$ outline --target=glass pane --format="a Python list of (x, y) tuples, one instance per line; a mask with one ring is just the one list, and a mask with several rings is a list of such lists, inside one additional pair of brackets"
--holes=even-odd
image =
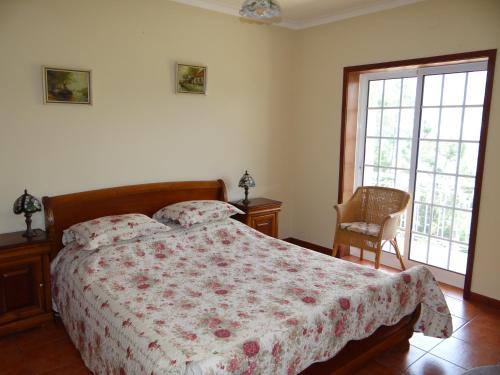
[(451, 238), (452, 226), (453, 209), (444, 208), (440, 207), (433, 206), (432, 212), (432, 216), (431, 235), (448, 239)]
[(472, 209), (473, 200), (475, 184), (475, 178), (471, 177), (459, 177), (458, 180), (457, 186), (456, 201), (455, 205), (459, 208), (470, 210)]
[(444, 78), (443, 101), (442, 105), (463, 105), (463, 101), (465, 89), (465, 81), (466, 73), (456, 73), (452, 74), (446, 74)]
[(383, 111), (382, 130), (382, 136), (387, 137), (396, 137), (397, 135), (398, 124), (399, 116), (399, 109), (386, 109)]
[(470, 229), (471, 221), (471, 213), (463, 211), (455, 211), (455, 215), (453, 229), (453, 241), (468, 242), (469, 240)]
[(479, 141), (480, 137), (481, 128), (482, 122), (482, 111), (483, 111), (482, 107), (472, 107), (470, 108), (465, 108), (464, 117), (464, 121), (462, 135), (462, 139), (465, 140), (475, 141)]
[(377, 110), (370, 109), (368, 110), (367, 121), (367, 128), (366, 135), (369, 136), (380, 136), (381, 111), (382, 110), (375, 109)]
[(379, 138), (367, 138), (366, 140), (365, 157), (365, 164), (374, 165), (378, 165), (379, 157)]
[(401, 87), (401, 79), (391, 79), (385, 80), (384, 97), (384, 107), (397, 107), (400, 105)]
[(460, 139), (460, 135), (462, 118), (462, 108), (443, 108), (441, 112), (441, 119), (439, 135), (440, 139), (452, 140), (456, 140)]
[(459, 174), (466, 175), (475, 176), (476, 172), (478, 152), (478, 143), (462, 143), (461, 148), (460, 162), (459, 169)]
[(380, 166), (389, 167), (395, 167), (396, 157), (396, 139), (382, 139), (380, 147)]
[(438, 156), (437, 160), (436, 171), (446, 173), (456, 173), (458, 153), (458, 142), (440, 142), (438, 149)]
[(428, 259), (428, 264), (438, 267), (443, 268), (447, 268), (450, 242), (432, 238), (430, 239)]
[(451, 246), (450, 260), (449, 269), (452, 271), (458, 272), (465, 275), (466, 270), (468, 250), (468, 246), (456, 243), (452, 243)]
[(470, 72), (468, 75), (467, 91), (466, 98), (466, 105), (482, 105), (484, 101), (484, 96), (486, 80), (486, 76), (487, 72), (485, 71), (479, 71), (477, 72)]
[(383, 80), (377, 80), (375, 81), (370, 81), (369, 84), (369, 107), (381, 107), (382, 105)]
[(412, 138), (413, 136), (414, 120), (414, 110), (413, 108), (411, 109), (402, 109), (400, 114), (399, 137), (404, 138)]
[(416, 234), (412, 234), (410, 253), (410, 259), (420, 262), (425, 263), (427, 260), (427, 253), (428, 237)]
[(417, 77), (413, 77), (409, 78), (404, 78), (403, 80), (403, 84), (402, 101), (401, 106), (406, 106), (413, 107), (415, 104), (416, 91), (417, 83)]
[(434, 202), (435, 204), (453, 207), (455, 198), (454, 196), (456, 176), (443, 175), (437, 174), (435, 178), (434, 197)]
[(431, 216), (431, 207), (430, 205), (414, 203), (413, 226), (413, 230), (420, 233), (425, 234), (430, 234)]
[(417, 175), (416, 181), (415, 200), (419, 202), (426, 203), (431, 203), (432, 199), (433, 174), (427, 173), (418, 172)]
[(423, 171), (434, 171), (435, 167), (435, 163), (436, 151), (437, 142), (433, 141), (420, 141), (419, 149), (418, 162), (418, 170)]
[[(399, 248), (401, 255), (404, 255), (405, 247), (405, 240), (404, 231), (402, 230), (400, 230), (397, 235), (397, 240)], [(395, 253), (394, 249), (392, 247), (391, 252)]]
[(424, 85), (423, 102), (423, 106), (439, 106), (441, 99), (442, 75), (429, 75), (424, 77)]
[(394, 187), (395, 183), (395, 170), (391, 168), (380, 168), (380, 171), (378, 184), (379, 186), (390, 187)]
[(421, 115), (421, 121), (420, 138), (427, 139), (436, 139), (438, 134), (439, 115), (440, 111), (439, 108), (423, 108)]
[(378, 168), (370, 167), (369, 168), (368, 166), (364, 168), (363, 185), (368, 186), (376, 186), (377, 184), (378, 172)]
[(398, 168), (403, 168), (408, 169), (410, 168), (411, 154), (411, 150), (412, 142), (409, 140), (399, 140), (398, 148), (398, 152), (397, 163)]
[(398, 189), (405, 191), (409, 191), (409, 180), (410, 176), (409, 175), (409, 171), (401, 170), (397, 170), (396, 174), (396, 178), (395, 187)]

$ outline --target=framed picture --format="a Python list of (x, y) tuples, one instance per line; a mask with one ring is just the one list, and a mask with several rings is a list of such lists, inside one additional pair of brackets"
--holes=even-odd
[(43, 71), (44, 103), (58, 103), (81, 104), (92, 104), (91, 83), (91, 70), (85, 70), (65, 69), (59, 68), (43, 67)]
[(176, 67), (176, 93), (206, 94), (207, 86), (207, 66), (201, 66), (182, 64), (178, 63)]

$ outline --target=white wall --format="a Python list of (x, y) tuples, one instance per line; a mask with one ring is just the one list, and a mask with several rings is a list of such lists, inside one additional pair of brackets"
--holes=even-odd
[[(256, 179), (257, 187), (250, 192), (252, 196), (262, 195), (285, 201), (280, 230), (282, 237), (290, 234), (290, 200), (288, 192), (287, 136), (290, 125), (291, 58), (293, 50), (293, 32), (282, 28), (243, 23), (237, 18), (163, 0), (92, 0), (88, 1), (64, 0), (1, 0), (0, 8), (0, 233), (23, 229), (25, 219), (12, 213), (12, 204), (26, 186), (35, 196), (52, 195), (120, 185), (163, 181), (223, 178), (228, 186), (230, 199), (239, 199), (244, 193), (236, 186), (240, 177), (247, 168)], [(43, 104), (41, 65), (93, 69), (94, 105)], [(176, 61), (208, 65), (208, 96), (174, 93), (175, 65)], [(43, 215), (34, 215), (35, 226), (42, 226)]]
[[(431, 0), (306, 30), (299, 32), (297, 75), (299, 91), (296, 99), (297, 117), (294, 134), (295, 175), (293, 200), (295, 209), (293, 232), (296, 237), (328, 246), (332, 244), (335, 219), (333, 207), (337, 200), (343, 67), (348, 66), (496, 48), (500, 48), (500, 0)], [(472, 291), (500, 300), (500, 280), (497, 276), (500, 263), (500, 254), (497, 235), (498, 229), (500, 174), (497, 162), (500, 158), (500, 80), (498, 76), (499, 68), (497, 62), (497, 76), (494, 85), (488, 139), (475, 261), (472, 286)]]

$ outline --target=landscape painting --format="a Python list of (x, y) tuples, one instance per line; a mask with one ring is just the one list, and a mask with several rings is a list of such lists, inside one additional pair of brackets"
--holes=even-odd
[(44, 95), (45, 103), (58, 103), (81, 104), (91, 104), (91, 72), (86, 70), (80, 70), (64, 69), (44, 67)]
[(207, 66), (200, 66), (181, 64), (177, 64), (176, 77), (176, 87), (177, 93), (185, 93), (202, 94), (206, 94)]

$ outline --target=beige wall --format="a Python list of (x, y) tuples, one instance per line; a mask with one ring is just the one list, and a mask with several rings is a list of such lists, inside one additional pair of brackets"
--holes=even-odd
[[(500, 47), (500, 2), (477, 0), (429, 1), (297, 32), (280, 28), (244, 23), (237, 18), (181, 5), (165, 0), (49, 1), (1, 0), (0, 8), (0, 232), (23, 229), (23, 219), (12, 214), (12, 203), (25, 186), (38, 196), (128, 184), (159, 181), (224, 178), (228, 186), (230, 199), (240, 198), (242, 192), (235, 186), (244, 169), (249, 168), (259, 184), (251, 193), (285, 200), (280, 234), (330, 246), (335, 219), (332, 207), (337, 198), (342, 72), (345, 66)], [(500, 264), (500, 254), (495, 234), (500, 203), (496, 196), (500, 181), (496, 160), (500, 159), (500, 81), (497, 77), (494, 89), (473, 284), (474, 291), (500, 300), (500, 284), (495, 275)], [(89, 68), (93, 70), (94, 106), (42, 104), (41, 65)], [(176, 95), (173, 90), (175, 61), (207, 64), (209, 94), (205, 96)], [(42, 227), (42, 215), (36, 215), (35, 224)]]
[[(294, 133), (295, 137), (294, 146), (295, 163), (294, 198), (295, 209), (293, 232), (296, 237), (331, 247), (335, 217), (332, 207), (337, 198), (340, 134), (342, 79), (343, 67), (347, 66), (494, 48), (500, 48), (500, 0), (452, 0), (448, 1), (432, 0), (306, 30), (299, 32), (297, 74), (299, 93), (295, 99), (298, 110)], [(485, 170), (472, 290), (500, 300), (500, 280), (497, 275), (500, 264), (500, 254), (497, 234), (498, 226), (500, 175), (498, 164), (500, 156), (500, 80), (497, 76), (493, 92)]]
[[(12, 214), (12, 203), (26, 186), (37, 197), (118, 185), (163, 181), (223, 178), (228, 186), (229, 198), (236, 199), (243, 195), (237, 183), (246, 168), (256, 178), (257, 186), (250, 195), (262, 195), (286, 201), (280, 231), (282, 236), (290, 235), (290, 215), (286, 155), (289, 149), (286, 136), (291, 120), (289, 97), (292, 53), (294, 32), (281, 28), (243, 23), (237, 18), (182, 5), (165, 0), (47, 1), (1, 0), (0, 9), (0, 233), (24, 228), (23, 218)], [(42, 104), (42, 65), (93, 69), (94, 105)], [(208, 65), (208, 96), (174, 94), (174, 65), (176, 61)], [(34, 215), (35, 226), (43, 226), (41, 214)]]

